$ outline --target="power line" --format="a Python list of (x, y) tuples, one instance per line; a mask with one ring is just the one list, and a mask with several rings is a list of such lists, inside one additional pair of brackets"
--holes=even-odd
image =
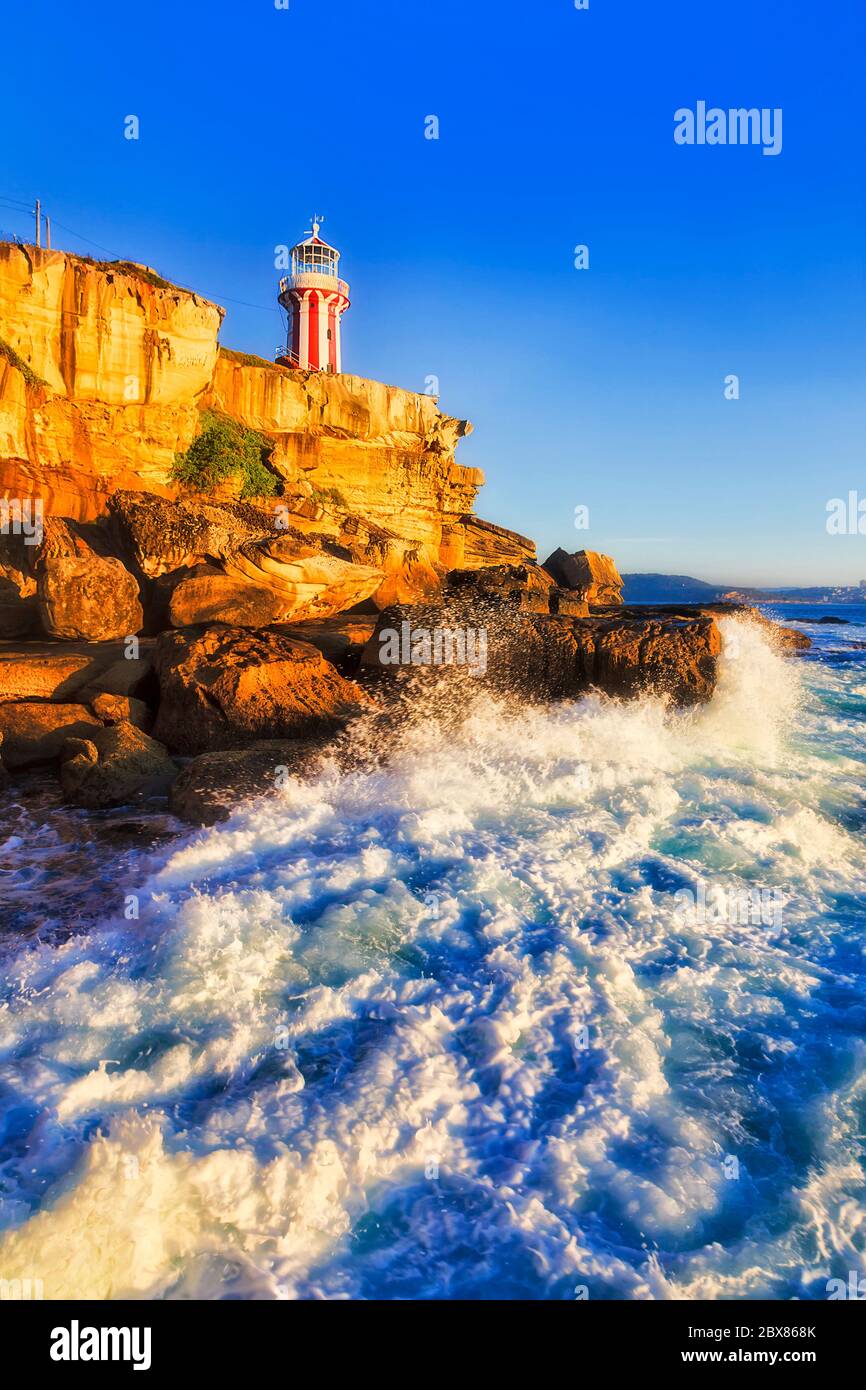
[(103, 251), (107, 254), (113, 256), (114, 252), (102, 245), (83, 236), (64, 224), (60, 223), (55, 217), (54, 225), (63, 229), (78, 239)]
[[(115, 252), (101, 244), (86, 237), (54, 218), (53, 225), (66, 231), (81, 241), (98, 249), (118, 260), (124, 259), (117, 256)], [(276, 305), (263, 306), (246, 301), (240, 301), (226, 295), (217, 295), (218, 299), (225, 302), (266, 312), (280, 312)], [(33, 215), (34, 209), (30, 205), (19, 203), (18, 205)], [(0, 195), (0, 202), (6, 201), (6, 195)]]

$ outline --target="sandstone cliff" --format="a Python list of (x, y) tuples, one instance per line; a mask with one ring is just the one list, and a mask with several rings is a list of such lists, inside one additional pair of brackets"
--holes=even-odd
[(215, 409), (266, 435), (272, 444), (271, 467), (282, 478), (281, 492), (294, 526), (340, 528), (346, 517), (358, 518), (382, 542), (397, 539), (390, 567), (404, 567), (407, 555), (432, 567), (473, 566), (534, 557), (533, 543), (500, 528), (479, 524), (470, 514), (484, 475), (455, 461), (455, 447), (472, 426), (441, 413), (434, 398), (359, 378), (294, 371), (219, 347), (218, 336), (224, 310), (193, 292), (171, 285), (146, 267), (94, 261), (60, 252), (0, 242), (0, 497), (41, 498), (47, 513), (88, 521), (106, 513), (108, 498), (119, 489), (177, 496), (171, 473), (175, 454), (184, 451), (198, 432), (203, 408)]

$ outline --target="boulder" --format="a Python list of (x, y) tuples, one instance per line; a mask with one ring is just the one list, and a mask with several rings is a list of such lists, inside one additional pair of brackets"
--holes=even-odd
[(139, 656), (134, 659), (123, 655), (128, 648), (125, 642), (109, 643), (26, 641), (0, 645), (0, 703), (25, 700), (49, 700), (66, 703), (73, 701), (88, 705), (99, 693), (137, 694), (145, 684), (150, 668), (150, 652), (154, 643), (146, 639), (137, 639)]
[(452, 570), (447, 576), (449, 598), (457, 599), (482, 609), (490, 605), (512, 607), (521, 611), (545, 614), (550, 613), (553, 580), (544, 569), (533, 563), (493, 566), (477, 569)]
[(37, 598), (40, 620), (45, 633), (54, 638), (103, 642), (138, 633), (143, 626), (143, 611), (140, 603), (138, 582), (117, 558), (100, 553), (91, 546), (75, 525), (56, 518), (49, 518), (37, 561)]
[(94, 697), (89, 703), (94, 714), (106, 724), (118, 724), (126, 721), (147, 733), (153, 721), (148, 705), (142, 700), (133, 697), (102, 692)]
[(65, 801), (91, 809), (120, 805), (145, 796), (165, 793), (177, 774), (177, 768), (162, 745), (126, 720), (94, 731), (86, 736), (67, 739), (61, 751), (61, 784)]
[(619, 604), (622, 600), (623, 581), (611, 557), (595, 552), (585, 550), (570, 554), (560, 548), (554, 551), (544, 563), (544, 568), (552, 577), (556, 585), (562, 589), (579, 591), (590, 605)]
[(67, 700), (86, 684), (94, 667), (92, 656), (82, 651), (59, 652), (55, 654), (37, 649), (31, 652), (25, 647), (0, 648), (0, 704), (24, 700)]
[(71, 737), (90, 737), (93, 731), (103, 727), (84, 705), (76, 704), (49, 703), (25, 701), (17, 703), (0, 704), (0, 733), (3, 737), (3, 759), (9, 769), (49, 763), (57, 759), (66, 740)]
[(183, 578), (173, 589), (169, 603), (169, 621), (174, 628), (221, 622), (240, 627), (258, 628), (265, 627), (279, 619), (283, 607), (282, 600), (272, 591), (221, 573), (211, 573)]
[(279, 789), (286, 777), (299, 775), (314, 763), (323, 746), (319, 740), (259, 740), (246, 748), (204, 753), (195, 758), (182, 770), (171, 788), (169, 800), (170, 810), (181, 819), (200, 825), (211, 825), (227, 819), (238, 804), (252, 797), (265, 795)]
[(160, 635), (153, 664), (160, 684), (160, 704), (153, 734), (175, 752), (193, 754), (242, 746), (265, 737), (304, 738), (339, 727), (368, 702), (358, 687), (341, 677), (314, 646), (271, 631), (253, 633), (233, 626), (193, 627)]
[(278, 601), (279, 611), (275, 621), (284, 621), (328, 617), (344, 611), (370, 597), (381, 584), (384, 576), (382, 568), (354, 563), (350, 551), (322, 537), (307, 538), (293, 530), (285, 530), (278, 535), (245, 544), (225, 557), (223, 562), (226, 573), (244, 585), (264, 589)]

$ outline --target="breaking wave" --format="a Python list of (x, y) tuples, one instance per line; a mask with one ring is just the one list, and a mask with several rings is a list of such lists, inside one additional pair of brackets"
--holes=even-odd
[[(316, 778), (244, 807), (226, 825), (177, 840), (145, 883), (120, 883), (114, 919), (62, 941), (5, 941), (0, 1036), (0, 1277), (42, 1278), (46, 1298), (488, 1298), (825, 1298), (827, 1279), (864, 1267), (863, 1159), (866, 1124), (863, 664), (794, 663), (775, 652), (762, 630), (727, 619), (719, 688), (708, 706), (681, 713), (652, 698), (626, 705), (599, 698), (532, 710), (478, 699), (457, 730), (432, 717), (396, 736), (385, 763), (348, 771), (324, 762)], [(771, 889), (779, 906), (770, 919), (701, 909), (706, 888), (740, 899)], [(124, 921), (122, 901), (138, 896), (141, 917)]]

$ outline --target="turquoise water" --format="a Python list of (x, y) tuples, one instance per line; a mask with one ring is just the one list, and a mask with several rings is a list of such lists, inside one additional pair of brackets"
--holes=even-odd
[[(244, 809), (222, 828), (185, 835), (146, 858), (120, 857), (102, 923), (85, 931), (6, 937), (0, 1017), (0, 1277), (42, 1278), (46, 1297), (826, 1298), (828, 1279), (866, 1270), (864, 1184), (866, 1117), (866, 793), (866, 609), (780, 608), (783, 619), (839, 612), (848, 625), (809, 627), (817, 647), (803, 658), (783, 658), (757, 628), (725, 619), (720, 686), (708, 707), (683, 713), (651, 700), (623, 706), (600, 698), (545, 710), (515, 710), (480, 699), (457, 734), (430, 721), (404, 732), (386, 767), (347, 775), (325, 764), (316, 780)], [(22, 842), (10, 870), (33, 873)], [(123, 920), (127, 895), (140, 898), (140, 918)]]

